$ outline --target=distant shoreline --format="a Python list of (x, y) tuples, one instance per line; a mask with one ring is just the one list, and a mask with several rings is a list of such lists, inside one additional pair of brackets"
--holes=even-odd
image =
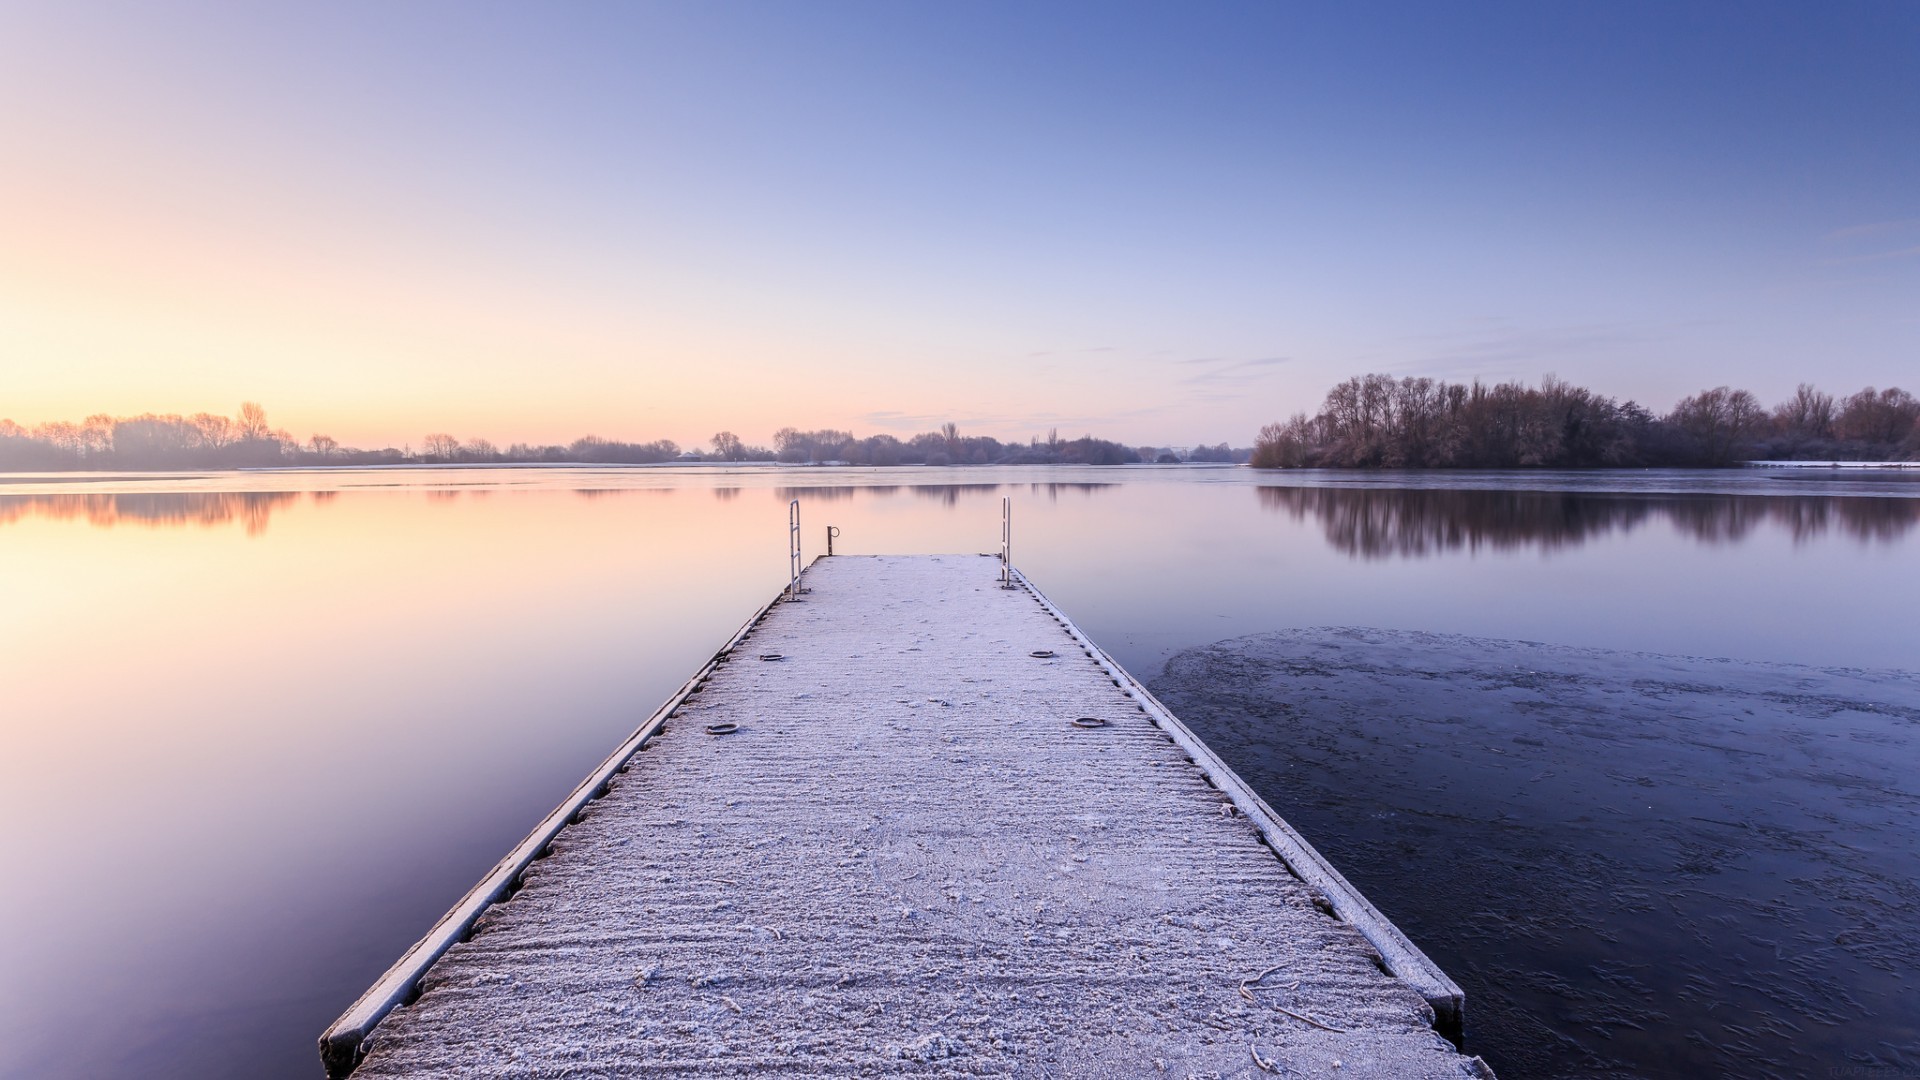
[(841, 462), (808, 462), (677, 460), (660, 462), (448, 462), (265, 466), (221, 468), (188, 467), (94, 471), (82, 470), (0, 470), (0, 477), (9, 483), (60, 482), (78, 478), (101, 480), (196, 477), (224, 474), (282, 474), (416, 471), (567, 470), (659, 470), (683, 468), (730, 470), (795, 470), (828, 469), (882, 471), (936, 469), (962, 471), (996, 468), (1121, 468), (1232, 469), (1245, 468), (1244, 464), (1213, 462), (1150, 463), (1141, 462), (1116, 464), (1024, 462), (932, 465), (924, 464), (875, 465)]
[(1920, 468), (1920, 461), (1891, 461), (1793, 460), (1756, 460), (1742, 463), (1742, 467), (1753, 468), (1844, 469), (1909, 469)]
[[(374, 465), (242, 465), (228, 469), (113, 469), (96, 473), (82, 469), (0, 469), (0, 476), (23, 485), (43, 479), (50, 483), (76, 476), (99, 480), (136, 480), (151, 477), (210, 477), (219, 473), (397, 473), (426, 469), (456, 471), (495, 469), (776, 469), (863, 469), (867, 471), (892, 471), (896, 469), (1063, 469), (1255, 469), (1262, 475), (1292, 473), (1422, 473), (1429, 476), (1450, 473), (1699, 473), (1706, 465), (1648, 465), (1644, 467), (1528, 467), (1521, 469), (1460, 469), (1456, 467), (1317, 467), (1310, 469), (1265, 469), (1224, 461), (1130, 461), (1108, 465), (1054, 461), (1014, 461), (984, 465), (859, 465), (850, 461), (415, 461)], [(1877, 471), (1881, 469), (1920, 469), (1920, 461), (1740, 461), (1719, 469), (1848, 469), (1852, 471)]]

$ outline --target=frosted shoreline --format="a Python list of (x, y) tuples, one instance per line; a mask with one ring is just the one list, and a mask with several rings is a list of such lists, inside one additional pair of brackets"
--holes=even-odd
[(1920, 462), (1910, 461), (1857, 461), (1823, 460), (1758, 460), (1742, 463), (1749, 468), (1797, 468), (1820, 469), (1920, 469)]

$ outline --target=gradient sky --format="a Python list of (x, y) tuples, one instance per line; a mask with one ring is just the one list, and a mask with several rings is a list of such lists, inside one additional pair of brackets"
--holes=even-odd
[(417, 444), (428, 430), (507, 441), (565, 441), (581, 434), (702, 444), (720, 427), (762, 443), (782, 424), (913, 434), (952, 418), (964, 431), (1023, 439), (1054, 426), (1139, 443), (1250, 442), (1259, 424), (1317, 404), (1331, 383), (1365, 371), (1471, 379), (1561, 377), (1663, 410), (1689, 391), (1729, 382), (1776, 402), (1804, 379), (1841, 393), (1920, 377), (1920, 3), (1582, 4), (487, 3), (9, 2), (0, 5), (0, 415), (26, 423), (99, 413), (231, 411), (248, 398), (300, 437), (322, 430), (351, 445)]

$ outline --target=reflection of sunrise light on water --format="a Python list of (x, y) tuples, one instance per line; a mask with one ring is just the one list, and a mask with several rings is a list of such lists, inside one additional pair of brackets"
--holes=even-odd
[[(33, 997), (0, 1008), (0, 1054), (84, 1053), (92, 1073), (128, 1072), (157, 1032), (192, 1028), (203, 1043), (255, 1049), (263, 1075), (308, 1067), (313, 1035), (784, 581), (787, 501), (800, 498), (809, 556), (835, 525), (839, 552), (997, 551), (1000, 498), (1014, 499), (1016, 563), (1141, 678), (1181, 648), (1288, 626), (1361, 625), (1754, 659), (1892, 665), (1909, 656), (1901, 628), (1917, 600), (1912, 500), (1638, 492), (1276, 489), (1244, 470), (451, 470), (14, 482), (0, 496), (0, 698), (10, 753), (0, 756), (0, 806), (9, 822), (0, 856), (37, 870), (0, 899), (0, 915), (41, 929), (0, 942), (0, 969), (23, 973)], [(122, 1035), (54, 1048), (35, 1033), (69, 1031), (105, 1009)], [(261, 984), (295, 988), (242, 1015)], [(1769, 488), (1758, 478), (1707, 476), (1694, 482)]]

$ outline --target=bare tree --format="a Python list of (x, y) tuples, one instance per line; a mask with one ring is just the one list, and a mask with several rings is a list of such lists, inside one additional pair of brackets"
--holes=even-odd
[(309, 445), (312, 452), (324, 460), (330, 457), (333, 452), (339, 447), (336, 440), (330, 436), (322, 434), (314, 434), (309, 441)]
[(243, 402), (240, 408), (237, 424), (238, 437), (242, 440), (249, 441), (263, 440), (269, 436), (270, 430), (263, 407), (253, 402)]
[(457, 457), (460, 447), (459, 440), (450, 434), (444, 433), (432, 433), (424, 437), (422, 455), (430, 458), (443, 461), (452, 461)]
[(1667, 419), (1696, 439), (1706, 460), (1714, 465), (1730, 462), (1741, 441), (1758, 429), (1766, 415), (1752, 392), (1722, 386), (1681, 399)]
[(868, 464), (879, 466), (892, 466), (900, 463), (904, 447), (900, 440), (893, 436), (885, 434), (877, 434), (865, 440), (864, 453)]
[(741, 461), (744, 456), (744, 446), (741, 439), (730, 431), (722, 431), (712, 436), (713, 450), (715, 456), (731, 461)]
[(1305, 412), (1298, 412), (1286, 423), (1271, 423), (1264, 426), (1258, 434), (1250, 462), (1255, 468), (1294, 468), (1306, 465), (1313, 442), (1313, 423)]
[(1775, 408), (1774, 418), (1786, 434), (1802, 439), (1831, 439), (1834, 433), (1835, 401), (1831, 395), (1819, 391), (1810, 383), (1800, 383), (1793, 397)]
[(1877, 392), (1872, 386), (1847, 398), (1835, 425), (1843, 437), (1881, 446), (1892, 447), (1902, 442), (1920, 419), (1920, 401), (1903, 389), (1892, 387)]
[(236, 426), (233, 420), (224, 416), (208, 413), (199, 413), (192, 416), (191, 421), (198, 433), (201, 446), (214, 450), (220, 450), (232, 444), (235, 438)]
[(52, 421), (39, 424), (33, 429), (33, 437), (51, 444), (62, 451), (77, 453), (81, 447), (81, 436), (79, 426), (67, 421)]
[(112, 436), (115, 421), (113, 417), (107, 414), (95, 414), (88, 417), (83, 423), (81, 433), (81, 441), (84, 454), (90, 457), (107, 455), (113, 448)]

